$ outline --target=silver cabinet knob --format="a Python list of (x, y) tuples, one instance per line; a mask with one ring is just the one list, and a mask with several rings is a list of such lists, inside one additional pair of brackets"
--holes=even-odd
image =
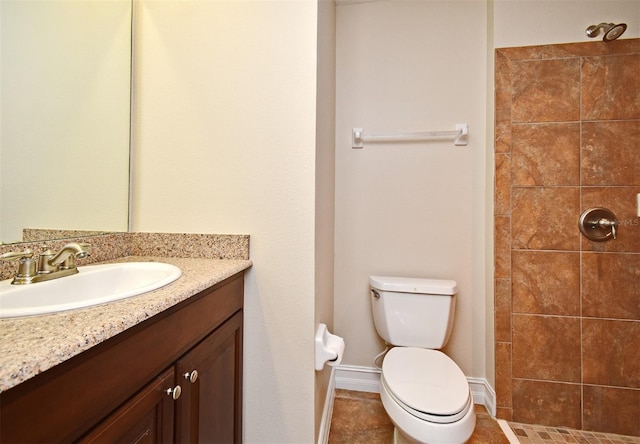
[(170, 388), (166, 390), (167, 395), (171, 396), (173, 400), (177, 400), (180, 397), (181, 393), (181, 387), (180, 385), (176, 385), (174, 388)]
[(183, 377), (191, 383), (195, 383), (198, 377), (198, 373), (197, 370), (192, 370), (194, 371), (184, 373)]

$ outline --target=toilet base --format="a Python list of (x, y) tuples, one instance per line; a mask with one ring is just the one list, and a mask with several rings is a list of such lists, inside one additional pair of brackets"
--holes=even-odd
[(394, 426), (393, 444), (420, 444), (416, 442), (418, 441), (412, 440), (414, 439), (409, 438), (400, 432), (398, 428)]
[[(415, 440), (407, 436), (401, 432), (398, 428), (394, 426), (393, 444), (426, 444)], [(434, 442), (432, 443), (426, 443), (429, 444), (439, 444)], [(465, 444), (463, 443), (455, 443), (458, 444)]]
[(380, 394), (383, 406), (394, 425), (394, 444), (464, 444), (471, 436), (475, 427), (476, 420), (474, 408), (472, 404), (463, 418), (454, 423), (440, 424), (431, 423), (420, 419), (412, 415), (396, 403), (391, 397), (386, 386), (382, 382)]

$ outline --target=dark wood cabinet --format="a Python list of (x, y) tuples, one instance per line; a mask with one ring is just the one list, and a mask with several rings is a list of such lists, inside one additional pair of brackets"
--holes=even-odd
[(171, 387), (175, 380), (174, 369), (170, 368), (148, 385), (79, 441), (87, 444), (120, 443), (124, 444), (129, 443), (135, 444), (168, 443), (173, 441), (174, 423), (174, 398), (167, 393), (167, 387)]
[[(242, 380), (241, 376), (242, 342), (242, 317), (237, 314), (176, 363), (176, 373), (181, 377), (182, 394), (176, 405), (176, 443), (240, 443), (242, 427), (241, 418)], [(194, 371), (198, 376), (194, 379)]]
[[(132, 443), (241, 443), (243, 290), (243, 273), (239, 273), (161, 313), (17, 386), (0, 394), (0, 442), (5, 443), (51, 443), (55, 442)], [(176, 386), (180, 386), (180, 396), (174, 396)]]

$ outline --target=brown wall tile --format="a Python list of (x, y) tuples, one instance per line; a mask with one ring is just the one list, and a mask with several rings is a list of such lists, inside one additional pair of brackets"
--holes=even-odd
[(496, 364), (496, 402), (498, 407), (505, 407), (510, 408), (512, 405), (512, 391), (511, 354), (511, 343), (496, 342), (495, 346)]
[[(516, 421), (616, 433), (640, 435), (640, 404), (639, 319), (640, 303), (640, 219), (636, 214), (636, 194), (640, 192), (640, 153), (638, 149), (640, 109), (640, 39), (625, 39), (612, 42), (596, 42), (496, 49), (496, 104), (495, 153), (504, 153), (504, 157), (496, 156), (495, 269), (495, 313), (497, 413), (503, 418)], [(609, 207), (619, 220), (618, 239), (606, 242), (590, 242), (580, 235), (577, 224), (582, 211), (591, 207)], [(510, 164), (510, 175), (503, 170)]]
[(536, 379), (549, 381), (580, 382), (581, 351), (580, 338), (580, 318), (566, 317), (513, 314), (512, 319), (513, 331), (512, 370), (514, 378)]
[(503, 419), (507, 421), (512, 421), (513, 419), (513, 412), (511, 408), (501, 407), (497, 407), (496, 410), (496, 418), (501, 419)]
[(556, 60), (548, 60), (513, 62), (511, 71), (512, 89), (512, 118), (514, 122), (536, 122), (577, 121), (580, 117), (580, 90), (579, 86), (580, 74), (579, 59), (560, 59)]
[(506, 121), (495, 121), (495, 153), (511, 153), (511, 124), (510, 120)]
[(602, 56), (628, 54), (640, 53), (640, 39), (621, 39), (610, 42), (596, 41), (585, 43), (574, 43), (550, 45), (544, 46), (543, 53), (543, 58), (560, 58), (590, 56)]
[(578, 250), (580, 244), (579, 233), (577, 229), (577, 218), (579, 207), (579, 189), (572, 187), (553, 188), (549, 187), (532, 187), (522, 188), (512, 188), (512, 248), (527, 249)]
[(494, 194), (495, 203), (494, 210), (495, 214), (508, 214), (511, 210), (511, 202), (510, 198), (511, 184), (511, 166), (510, 155), (506, 154), (495, 154), (495, 196)]
[(495, 286), (494, 312), (495, 342), (511, 342), (511, 281), (508, 279), (495, 279)]
[(517, 186), (572, 185), (576, 186), (580, 185), (580, 125), (576, 123), (555, 123), (551, 124), (514, 124), (512, 130), (512, 185)]
[(637, 145), (640, 140), (640, 121), (618, 121), (614, 122), (583, 122), (582, 127), (582, 184), (586, 186), (591, 185), (603, 186), (622, 185), (627, 186), (640, 185), (640, 150)]
[(547, 425), (557, 427), (568, 427), (576, 429), (581, 429), (581, 387), (577, 384), (569, 384), (515, 379), (513, 383), (513, 420), (518, 422)]
[(510, 59), (506, 56), (498, 49), (494, 53), (494, 81), (495, 91), (506, 91), (510, 93), (511, 87), (510, 73), (511, 65)]
[(526, 47), (522, 47), (502, 48), (497, 50), (511, 61), (526, 60), (533, 60), (542, 59), (544, 52), (544, 46), (528, 46)]
[(580, 315), (580, 257), (578, 252), (522, 251), (512, 251), (512, 304), (514, 313), (525, 313), (578, 316)]
[(511, 272), (511, 217), (496, 217), (494, 231), (495, 267), (494, 274), (496, 278), (510, 278)]
[(582, 74), (582, 119), (587, 120), (624, 119), (640, 119), (640, 82), (637, 75), (640, 71), (640, 54), (626, 55), (603, 57), (588, 57), (583, 59)]
[(626, 389), (584, 385), (584, 410), (583, 414), (585, 430), (597, 431), (634, 436), (640, 436), (640, 394), (640, 390)]
[(510, 122), (512, 109), (511, 108), (511, 92), (506, 92), (498, 91), (495, 95), (495, 118), (496, 122)]
[[(640, 320), (640, 255), (635, 254), (597, 253), (585, 253), (582, 256), (582, 316), (592, 317), (611, 318), (635, 320)], [(640, 350), (640, 341), (637, 346)]]
[(640, 356), (638, 352), (640, 344), (640, 321), (626, 321), (595, 319), (583, 319), (583, 378), (585, 384), (603, 385), (634, 388), (640, 388)]

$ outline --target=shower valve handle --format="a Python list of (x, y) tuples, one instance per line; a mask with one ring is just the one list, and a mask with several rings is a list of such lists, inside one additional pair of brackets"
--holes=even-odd
[(613, 239), (617, 239), (616, 227), (618, 224), (617, 220), (611, 220), (606, 218), (602, 218), (597, 221), (598, 226), (604, 229), (609, 228)]
[(604, 208), (590, 208), (592, 209), (585, 210), (580, 217), (578, 225), (581, 233), (589, 240), (599, 242), (613, 239), (617, 239), (617, 233), (618, 221), (615, 215), (611, 210)]

